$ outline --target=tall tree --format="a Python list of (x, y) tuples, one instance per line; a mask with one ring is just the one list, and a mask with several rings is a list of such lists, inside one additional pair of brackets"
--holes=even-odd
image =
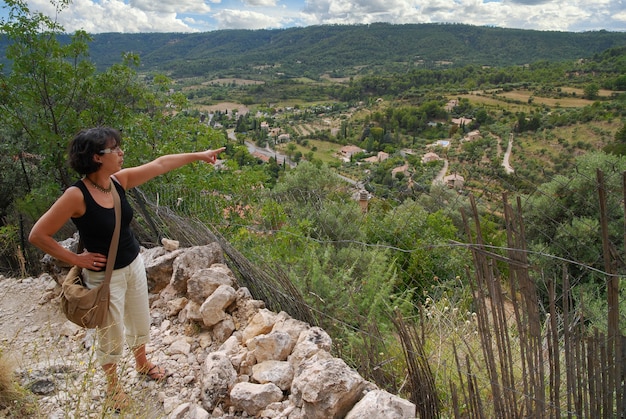
[[(7, 67), (0, 70), (0, 133), (2, 148), (0, 163), (3, 175), (0, 179), (0, 191), (10, 191), (0, 202), (0, 227), (20, 226), (23, 249), (28, 225), (42, 213), (59, 194), (76, 179), (66, 163), (66, 150), (69, 142), (76, 132), (86, 127), (107, 125), (122, 129), (126, 145), (138, 151), (128, 154), (127, 164), (134, 165), (151, 159), (164, 152), (193, 151), (199, 147), (210, 148), (224, 143), (221, 135), (204, 127), (200, 128), (198, 119), (181, 116), (187, 101), (182, 94), (170, 94), (170, 80), (162, 76), (155, 76), (149, 81), (152, 86), (138, 79), (135, 69), (140, 60), (133, 53), (120, 57), (120, 62), (101, 72), (97, 71), (89, 56), (90, 36), (82, 30), (68, 36), (60, 25), (42, 13), (32, 12), (24, 0), (7, 0), (8, 17), (0, 19), (0, 35), (6, 39)], [(0, 250), (0, 262), (8, 261), (17, 254), (2, 242), (4, 238), (0, 230)], [(70, 4), (71, 0), (52, 0), (58, 15)]]
[[(9, 44), (5, 54), (11, 66), (0, 73), (0, 117), (2, 121), (4, 142), (12, 146), (12, 154), (30, 153), (39, 156), (39, 171), (45, 178), (67, 187), (71, 181), (65, 162), (65, 150), (69, 139), (81, 127), (101, 124), (105, 122), (119, 125), (130, 113), (123, 105), (128, 95), (119, 95), (121, 88), (129, 85), (129, 72), (117, 66), (104, 74), (96, 75), (95, 67), (88, 58), (88, 44), (90, 37), (84, 31), (78, 31), (69, 38), (69, 42), (62, 43), (59, 39), (63, 34), (63, 28), (43, 14), (30, 11), (23, 0), (10, 0), (5, 2), (9, 9), (8, 19), (0, 21), (0, 31), (6, 38)], [(54, 3), (58, 12), (67, 6), (68, 0), (61, 0)], [(115, 92), (110, 91), (112, 86), (116, 86)]]

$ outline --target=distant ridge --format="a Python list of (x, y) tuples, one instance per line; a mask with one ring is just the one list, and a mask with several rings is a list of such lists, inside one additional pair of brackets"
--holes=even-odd
[(400, 25), (378, 23), (366, 25), (331, 25), (269, 30), (224, 30), (202, 33), (148, 33), (132, 34), (106, 33), (93, 35), (93, 41), (90, 45), (91, 58), (100, 70), (120, 62), (123, 52), (130, 51), (139, 53), (143, 71), (163, 72), (175, 78), (199, 76), (207, 77), (246, 76), (281, 73), (289, 77), (317, 77), (326, 73), (342, 76), (406, 71), (417, 66), (428, 68), (473, 65), (501, 66), (520, 65), (540, 61), (566, 61), (590, 57), (612, 47), (626, 46), (626, 32), (601, 31), (577, 33), (480, 27), (462, 24), (412, 24)]

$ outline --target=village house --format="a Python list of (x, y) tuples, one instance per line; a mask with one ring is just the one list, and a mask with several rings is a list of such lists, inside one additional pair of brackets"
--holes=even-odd
[(280, 135), (281, 131), (281, 128), (274, 128), (269, 131), (268, 136), (272, 138), (276, 138)]
[(449, 101), (448, 102), (445, 106), (445, 110), (448, 112), (452, 111), (457, 105), (458, 107), (458, 101), (457, 99), (453, 99)]
[(392, 177), (396, 177), (398, 173), (404, 173), (402, 174), (406, 175), (410, 174), (408, 172), (409, 167), (408, 164), (405, 164), (405, 165), (398, 167), (397, 167), (392, 170)]
[(365, 162), (374, 163), (379, 163), (389, 158), (389, 154), (381, 151), (379, 152), (378, 152), (376, 156), (374, 156), (364, 159)]
[(264, 154), (255, 151), (252, 154), (254, 157), (259, 159), (266, 163), (270, 162), (270, 158)]
[(343, 147), (342, 147), (339, 152), (340, 158), (345, 162), (350, 162), (352, 156), (355, 154), (366, 151), (359, 147), (352, 145), (348, 145)]
[(466, 134), (464, 138), (460, 141), (468, 142), (476, 140), (480, 138), (481, 138), (481, 134), (479, 130), (475, 130)]
[(456, 173), (449, 175), (444, 177), (444, 182), (448, 187), (456, 189), (462, 189), (464, 185), (464, 180), (463, 176), (459, 175)]
[(436, 153), (432, 152), (428, 152), (423, 156), (421, 160), (423, 164), (425, 164), (433, 161), (437, 161), (441, 159)]
[(474, 120), (462, 117), (460, 118), (453, 118), (451, 119), (452, 123), (453, 123), (459, 126), (471, 124), (470, 123)]

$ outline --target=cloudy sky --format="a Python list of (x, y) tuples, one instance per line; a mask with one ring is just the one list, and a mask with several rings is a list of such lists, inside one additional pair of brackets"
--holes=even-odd
[[(68, 33), (82, 28), (90, 33), (111, 32), (135, 33), (140, 32), (200, 32), (224, 29), (268, 29), (327, 24), (363, 24), (376, 22), (403, 23), (462, 23), (480, 26), (491, 26), (527, 29), (576, 32), (602, 30), (626, 32), (626, 0), (73, 0), (70, 6), (57, 15), (49, 0), (27, 0), (30, 9), (40, 11), (51, 17), (56, 16)], [(0, 18), (6, 18), (6, 8), (0, 9)]]

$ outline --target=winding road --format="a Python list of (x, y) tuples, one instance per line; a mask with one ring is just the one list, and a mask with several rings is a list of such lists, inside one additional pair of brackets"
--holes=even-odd
[(504, 155), (502, 166), (503, 166), (507, 174), (515, 173), (514, 172), (514, 170), (510, 164), (510, 158), (512, 151), (512, 147), (513, 143), (514, 135), (513, 133), (510, 133), (508, 145), (506, 151)]
[[(510, 174), (514, 173), (514, 170), (510, 164), (510, 159), (512, 152), (512, 148), (513, 144), (514, 134), (510, 132), (509, 140), (506, 151), (505, 151), (502, 164), (506, 173)], [(435, 178), (432, 183), (433, 185), (439, 183), (444, 183), (444, 178), (447, 172), (449, 164), (447, 159), (444, 159), (444, 166)], [(500, 148), (501, 138), (497, 136), (498, 144), (498, 151), (501, 152)]]
[[(295, 167), (296, 163), (292, 161), (289, 157), (277, 151), (270, 149), (268, 144), (265, 148), (258, 147), (253, 143), (249, 141), (244, 141), (245, 144), (250, 154), (260, 154), (270, 158), (273, 157), (275, 158), (278, 164), (284, 164), (286, 161), (291, 167)], [(228, 139), (233, 141), (237, 141), (237, 139), (233, 129), (230, 129), (227, 131)]]

